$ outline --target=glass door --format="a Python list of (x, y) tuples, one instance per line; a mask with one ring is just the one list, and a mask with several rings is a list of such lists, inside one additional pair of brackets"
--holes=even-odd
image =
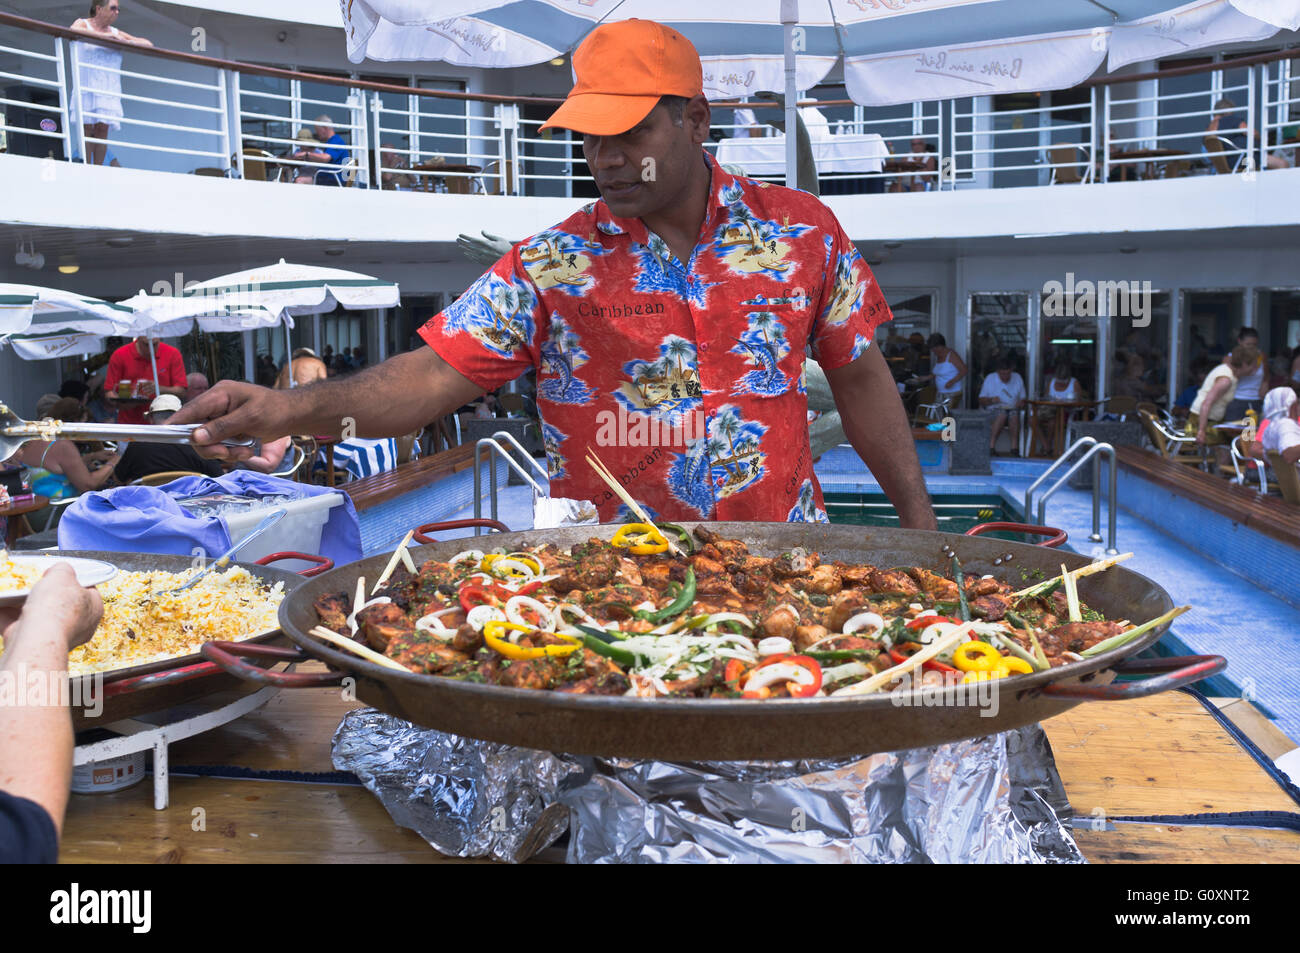
[(1091, 396), (1096, 389), (1099, 323), (1095, 307), (1086, 309), (1092, 313), (1085, 315), (1063, 314), (1057, 312), (1065, 309), (1054, 307), (1052, 297), (1044, 294), (1041, 300), (1042, 309), (1038, 332), (1038, 360), (1034, 361), (1038, 379), (1031, 393), (1046, 397), (1058, 366), (1065, 366), (1087, 396)]
[(1227, 290), (1186, 290), (1182, 292), (1182, 324), (1179, 344), (1178, 391), (1194, 384), (1199, 385), (1205, 377), (1235, 346), (1237, 333), (1243, 325), (1244, 293), (1241, 289)]
[(1256, 290), (1255, 324), (1261, 335), (1261, 348), (1270, 361), (1286, 368), (1284, 376), (1291, 380), (1290, 368), (1300, 346), (1300, 288), (1272, 288)]
[(1109, 361), (1102, 396), (1131, 396), (1138, 400), (1164, 404), (1168, 398), (1170, 328), (1172, 296), (1169, 292), (1154, 292), (1150, 295), (1149, 312), (1143, 315), (1132, 308), (1128, 314), (1121, 308), (1112, 308), (1110, 312)]
[(1010, 360), (1014, 371), (1020, 375), (1027, 389), (1031, 386), (1029, 354), (1029, 294), (1025, 292), (980, 292), (971, 294), (969, 299), (968, 364), (970, 369), (967, 406), (978, 408), (978, 395), (987, 376), (996, 372), (998, 362), (1004, 357)]

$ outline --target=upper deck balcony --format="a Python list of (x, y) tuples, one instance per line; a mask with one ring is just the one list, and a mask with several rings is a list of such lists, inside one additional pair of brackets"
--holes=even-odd
[[(558, 99), (489, 93), (400, 78), (387, 82), (241, 63), (205, 55), (123, 47), (120, 67), (87, 61), (87, 47), (66, 30), (0, 13), (0, 180), (5, 184), (0, 224), (338, 241), (450, 242), (471, 227), (519, 237), (556, 222), (596, 191), (573, 135), (538, 131)], [(1300, 81), (1293, 49), (1098, 79), (1074, 89), (1015, 96), (979, 97), (866, 109), (840, 97), (842, 89), (819, 90), (809, 126), (823, 194), (855, 241), (947, 239), (1271, 226), (1300, 224), (1300, 173), (1294, 169), (1300, 133)], [(735, 105), (715, 104), (712, 152), (747, 174), (782, 182), (783, 139), (761, 120), (777, 111), (761, 103), (748, 103), (759, 124), (746, 123)], [(107, 134), (87, 123), (95, 109), (86, 88), (108, 75), (121, 84), (122, 127)], [(298, 136), (315, 126), (326, 115), (342, 139), (333, 158), (305, 154)], [(296, 180), (338, 188), (284, 188)], [(106, 151), (106, 167), (85, 162)]]

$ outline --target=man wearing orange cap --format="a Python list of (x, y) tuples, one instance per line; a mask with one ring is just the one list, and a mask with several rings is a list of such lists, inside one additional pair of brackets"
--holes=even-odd
[[(223, 382), (186, 408), (175, 422), (210, 421), (195, 437), (202, 444), (240, 433), (270, 439), (290, 432), (335, 432), (346, 414), (367, 437), (409, 432), (534, 367), (553, 496), (594, 501), (604, 521), (626, 518), (626, 508), (584, 463), (592, 448), (654, 518), (824, 522), (826, 516), (809, 449), (803, 362), (812, 355), (825, 370), (850, 441), (893, 501), (905, 527), (936, 528), (908, 424), (891, 375), (871, 339), (890, 312), (869, 270), (830, 211), (809, 194), (729, 175), (702, 149), (711, 125), (698, 54), (685, 36), (655, 22), (628, 19), (595, 28), (574, 54), (575, 87), (546, 125), (583, 133), (584, 155), (603, 197), (556, 225), (520, 243), (420, 332), (428, 346), (352, 377), (273, 394), (250, 385)], [(239, 452), (213, 446), (215, 456)]]

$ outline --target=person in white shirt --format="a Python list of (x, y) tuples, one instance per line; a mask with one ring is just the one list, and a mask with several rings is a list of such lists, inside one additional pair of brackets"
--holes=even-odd
[(1263, 354), (1258, 353), (1259, 343), (1259, 334), (1253, 327), (1243, 327), (1237, 337), (1237, 345), (1254, 348), (1257, 352), (1256, 362), (1253, 368), (1248, 369), (1247, 373), (1238, 380), (1234, 396), (1226, 408), (1225, 419), (1236, 420), (1244, 417), (1246, 410), (1251, 409), (1257, 413), (1261, 410), (1264, 383), (1267, 375), (1267, 369)]
[(1282, 415), (1270, 419), (1261, 439), (1264, 451), (1278, 453), (1287, 464), (1300, 465), (1300, 400), (1295, 399), (1294, 391), (1290, 388), (1284, 387), (1269, 392), (1270, 403), (1286, 407)]
[(980, 406), (994, 413), (990, 429), (990, 453), (994, 450), (998, 436), (1003, 428), (1008, 425), (1014, 454), (1018, 453), (1020, 424), (1019, 411), (1025, 404), (1027, 394), (1022, 377), (1014, 371), (1012, 361), (1005, 357), (998, 359), (996, 373), (990, 375), (984, 380), (979, 397)]

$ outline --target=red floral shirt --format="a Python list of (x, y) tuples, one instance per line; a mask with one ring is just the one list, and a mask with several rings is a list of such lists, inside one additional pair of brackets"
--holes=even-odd
[(827, 207), (807, 193), (728, 174), (709, 157), (712, 179), (706, 218), (690, 262), (684, 265), (640, 219), (614, 218), (603, 200), (591, 203), (563, 222), (520, 243), (419, 332), (444, 360), (487, 392), (535, 367), (537, 395), (553, 496), (595, 501), (603, 521), (627, 519), (627, 508), (586, 463), (587, 450), (592, 448), (652, 518), (760, 521), (825, 521), (824, 504), (811, 462), (803, 365), (809, 355), (827, 369), (842, 367), (866, 353), (876, 327), (892, 317), (868, 267)]

